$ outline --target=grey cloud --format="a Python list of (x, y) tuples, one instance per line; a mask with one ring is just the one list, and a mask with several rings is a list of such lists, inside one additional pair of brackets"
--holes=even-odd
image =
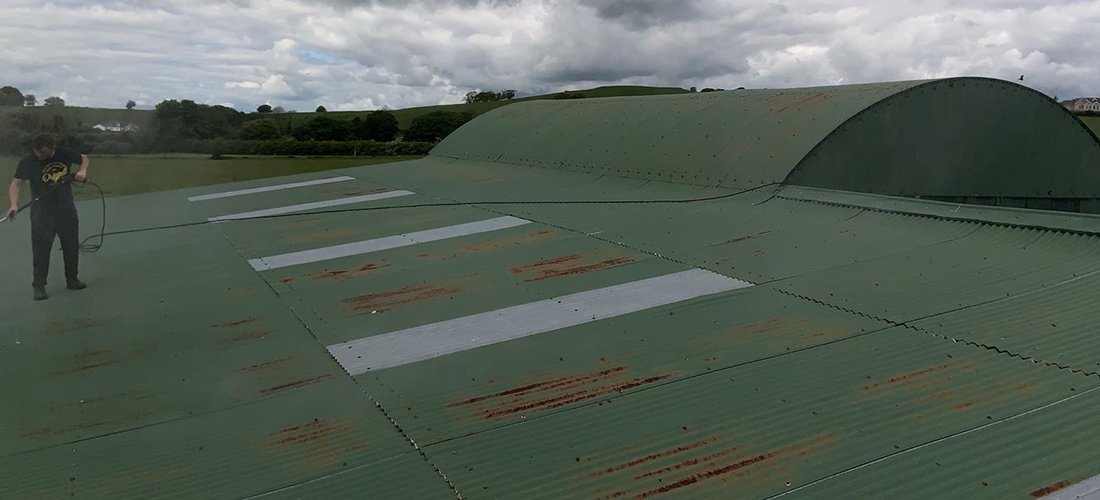
[(407, 7), (411, 5), (424, 5), (432, 7), (441, 7), (454, 6), (462, 8), (474, 8), (482, 6), (495, 7), (504, 7), (513, 6), (523, 2), (523, 0), (307, 0), (313, 3), (327, 5), (343, 9), (356, 8), (370, 8), (378, 6), (395, 7)]
[(669, 1), (665, 0), (582, 0), (580, 4), (593, 8), (600, 18), (607, 20), (623, 23), (635, 29), (642, 29), (669, 24), (700, 19), (705, 14), (697, 7), (698, 0)]
[[(1028, 85), (1064, 98), (1100, 94), (1100, 64), (1091, 32), (1100, 21), (1100, 2), (997, 0), (925, 0), (893, 4), (853, 0), (759, 1), (741, 0), (691, 0), (687, 3), (655, 0), (287, 0), (283, 2), (191, 0), (58, 0), (46, 8), (41, 1), (14, 0), (0, 4), (0, 74), (25, 92), (42, 98), (63, 93), (71, 105), (115, 107), (143, 94), (150, 104), (173, 97), (213, 103), (231, 102), (244, 111), (268, 101), (291, 109), (312, 110), (314, 106), (387, 105), (394, 108), (458, 102), (468, 90), (512, 88), (526, 95), (610, 84), (641, 84), (689, 87), (776, 87), (912, 79), (965, 74), (1013, 78), (1026, 71)], [(311, 52), (331, 56), (334, 60), (308, 57)], [(43, 22), (52, 35), (42, 40)], [(71, 67), (59, 76), (52, 68)]]

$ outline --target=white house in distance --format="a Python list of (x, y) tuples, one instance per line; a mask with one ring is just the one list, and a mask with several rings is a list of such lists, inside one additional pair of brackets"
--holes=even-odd
[(1061, 104), (1069, 110), (1075, 112), (1085, 112), (1089, 111), (1096, 112), (1100, 112), (1100, 98), (1092, 97), (1088, 97), (1084, 98), (1079, 98), (1062, 102)]
[(108, 122), (94, 125), (92, 128), (105, 132), (132, 132), (137, 130), (137, 127), (131, 124), (119, 122)]

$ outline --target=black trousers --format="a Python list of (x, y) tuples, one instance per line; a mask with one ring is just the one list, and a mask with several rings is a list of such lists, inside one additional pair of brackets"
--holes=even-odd
[(33, 206), (31, 212), (31, 237), (33, 257), (33, 286), (46, 286), (50, 263), (50, 254), (55, 238), (60, 238), (67, 280), (75, 280), (78, 276), (79, 242), (79, 222), (75, 205), (71, 203), (64, 203), (57, 206)]

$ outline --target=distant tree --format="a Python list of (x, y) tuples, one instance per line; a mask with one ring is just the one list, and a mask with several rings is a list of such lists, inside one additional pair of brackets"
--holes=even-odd
[(275, 106), (272, 110), (271, 112), (276, 113), (284, 113), (287, 111), (281, 106)]
[(241, 138), (248, 140), (268, 140), (277, 139), (282, 135), (275, 121), (269, 118), (261, 118), (245, 122), (242, 126)]
[(514, 98), (516, 94), (516, 90), (503, 90), (499, 92), (487, 91), (472, 91), (467, 93), (464, 98), (464, 102), (469, 104), (483, 102), (494, 102), (504, 100), (510, 100)]
[(11, 86), (0, 87), (0, 106), (24, 106), (25, 102), (25, 97), (19, 89)]
[(46, 98), (44, 102), (44, 106), (51, 107), (65, 107), (65, 101), (61, 98), (56, 96), (52, 96)]
[(132, 100), (128, 100), (125, 106), (127, 110), (133, 110), (136, 106), (136, 102)]
[(442, 139), (473, 118), (472, 113), (464, 112), (437, 111), (422, 115), (413, 120), (404, 136), (404, 141), (415, 141), (432, 142)]
[(231, 108), (218, 105), (213, 106), (198, 104), (191, 100), (166, 100), (156, 105), (149, 129), (149, 134), (154, 148), (162, 150), (171, 150), (178, 147), (188, 140), (195, 139), (212, 139), (229, 137), (235, 134), (243, 122), (245, 115)]
[(359, 123), (356, 129), (356, 134), (358, 138), (382, 142), (388, 142), (394, 140), (399, 131), (398, 120), (392, 113), (386, 110), (378, 110), (367, 114)]
[(26, 94), (24, 97), (24, 107), (35, 107), (37, 103), (37, 98), (32, 94)]
[(334, 141), (345, 141), (351, 139), (353, 134), (350, 121), (345, 120), (341, 120), (324, 116), (318, 116), (305, 124), (294, 129), (293, 135), (296, 139), (301, 140)]
[(270, 113), (272, 112), (272, 108), (273, 107), (268, 104), (263, 104), (259, 106), (258, 106), (256, 110), (257, 112), (263, 114)]
[(320, 113), (327, 112), (327, 110), (323, 105), (319, 105), (314, 111)]
[(690, 88), (690, 92), (695, 93), (697, 92), (697, 87), (693, 86), (691, 87)]

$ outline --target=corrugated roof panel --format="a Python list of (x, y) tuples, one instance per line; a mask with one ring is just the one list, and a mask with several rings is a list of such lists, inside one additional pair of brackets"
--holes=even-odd
[[(426, 454), (443, 468), (459, 489), (485, 494), (542, 497), (578, 496), (608, 498), (668, 495), (730, 496), (758, 498), (779, 493), (860, 464), (1032, 409), (1099, 384), (1098, 380), (1013, 359), (991, 352), (897, 329), (795, 353), (748, 366), (734, 367), (654, 387), (574, 410), (542, 416), (531, 416), (525, 421), (426, 447)], [(546, 471), (554, 471), (559, 480), (545, 482)]]
[[(878, 497), (883, 498), (1041, 498), (1092, 477), (1096, 471), (1096, 450), (1100, 448), (1100, 434), (1095, 432), (1095, 424), (1100, 418), (1100, 394), (1091, 383), (1091, 390), (1081, 386), (1064, 401), (1060, 399), (1035, 411), (1010, 418), (993, 420), (969, 433), (946, 436), (915, 449), (901, 451), (877, 461), (831, 476), (782, 498)], [(901, 478), (920, 478), (915, 481), (906, 481)]]
[[(274, 396), (294, 387), (285, 384), (334, 378), (341, 374), (311, 337), (301, 335), (300, 322), (272, 297), (265, 283), (239, 266), (225, 240), (209, 227), (190, 227), (166, 233), (157, 238), (126, 235), (113, 238), (111, 251), (89, 257), (87, 280), (96, 286), (90, 295), (52, 289), (52, 300), (9, 316), (5, 322), (6, 349), (0, 350), (0, 391), (23, 403), (0, 406), (0, 415), (9, 434), (0, 441), (0, 455), (131, 429)], [(28, 286), (8, 289), (10, 303), (26, 305)], [(195, 294), (210, 297), (196, 315)], [(173, 255), (173, 265), (166, 265), (165, 255)]]
[(963, 341), (996, 347), (1020, 356), (1092, 373), (1100, 373), (1100, 337), (1096, 333), (1096, 301), (1100, 293), (1100, 275), (1093, 272), (1026, 294), (1014, 296), (986, 305), (938, 316), (913, 323), (915, 327)]
[(265, 500), (282, 499), (323, 498), (359, 498), (363, 497), (391, 499), (403, 498), (416, 499), (439, 499), (456, 498), (456, 494), (442, 477), (417, 453), (412, 452), (371, 464), (342, 471), (314, 480), (305, 482), (272, 492), (251, 497)]
[(507, 342), (414, 364), (365, 374), (358, 377), (418, 442), (426, 445), (605, 401), (626, 394), (736, 366), (749, 366), (767, 359), (809, 349), (886, 328), (886, 324), (803, 301), (760, 287), (755, 287), (648, 310), (544, 334), (517, 342)]
[[(280, 397), (130, 430), (34, 451), (0, 456), (0, 494), (7, 498), (38, 498), (80, 496), (96, 498), (171, 497), (180, 498), (245, 497), (328, 475), (409, 452), (410, 448), (393, 426), (347, 379), (336, 379), (304, 388)], [(444, 483), (441, 477), (413, 462), (401, 465), (399, 475), (409, 481)]]
[(1017, 228), (986, 227), (964, 238), (917, 251), (783, 281), (775, 285), (790, 292), (900, 322), (918, 319), (1013, 296), (1056, 284), (1094, 270), (1096, 250), (1100, 240), (1091, 237)]
[(569, 294), (682, 271), (685, 267), (626, 248), (597, 241), (543, 226), (531, 225), (489, 233), (405, 247), (371, 254), (267, 271), (265, 275), (287, 299), (303, 305), (298, 311), (325, 344), (333, 344)]

